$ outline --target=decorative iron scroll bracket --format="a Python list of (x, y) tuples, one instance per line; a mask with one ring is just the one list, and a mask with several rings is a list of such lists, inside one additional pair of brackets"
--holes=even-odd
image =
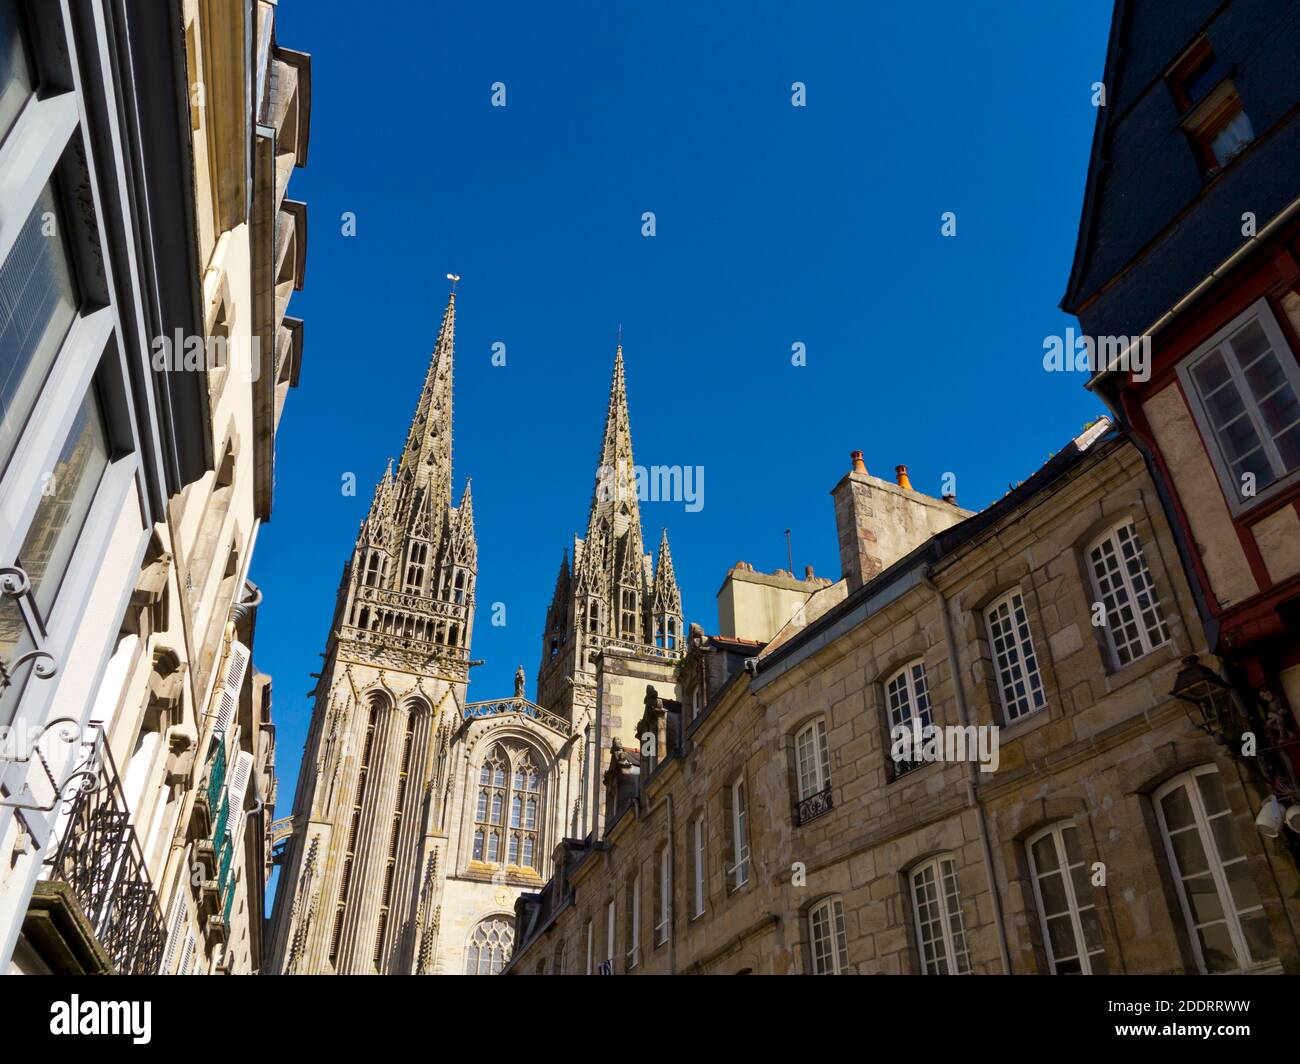
[[(103, 785), (100, 775), (104, 738), (102, 730), (97, 731), (95, 739), (81, 744), (89, 747), (86, 754), (62, 781), (58, 780), (41, 746), (43, 738), (58, 725), (66, 726), (57, 737), (70, 746), (76, 744), (81, 732), (80, 723), (71, 717), (60, 717), (50, 721), (43, 727), (32, 742), (19, 744), (26, 752), (12, 754), (0, 747), (0, 766), (15, 765), (29, 765), (35, 760), (55, 796), (47, 804), (34, 801), (30, 784), (25, 780), (20, 791), (12, 797), (0, 797), (0, 807), (47, 813), (53, 811), (61, 802), (70, 801), (78, 795), (94, 791)], [(16, 742), (11, 732), (8, 742)]]
[(30, 578), (23, 568), (15, 566), (0, 567), (0, 593), (15, 600), (19, 613), (36, 648), (8, 663), (0, 659), (0, 689), (10, 686), (19, 669), (28, 662), (32, 662), (33, 673), (39, 678), (48, 679), (56, 674), (58, 667), (57, 659), (46, 648), (45, 632), (33, 598)]

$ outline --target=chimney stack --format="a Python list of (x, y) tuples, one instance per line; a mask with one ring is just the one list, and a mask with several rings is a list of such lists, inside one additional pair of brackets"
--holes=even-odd
[(896, 482), (898, 486), (906, 490), (913, 490), (908, 474), (906, 465), (898, 465), (896, 468)]

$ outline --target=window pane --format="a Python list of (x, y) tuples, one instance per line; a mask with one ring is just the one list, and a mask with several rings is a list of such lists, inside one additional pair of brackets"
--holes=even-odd
[(108, 445), (97, 402), (92, 394), (84, 399), (56, 465), (45, 484), (34, 518), (20, 550), (18, 564), (28, 573), (38, 607), (47, 618), (69, 562), (108, 460)]
[(21, 23), (21, 14), (17, 0), (0, 0), (0, 142), (4, 139), (33, 90), (35, 79), (25, 48)]
[(19, 234), (12, 251), (0, 269), (0, 473), (8, 462), (74, 316), (76, 303), (69, 261), (62, 240), (62, 221), (51, 186), (46, 186)]

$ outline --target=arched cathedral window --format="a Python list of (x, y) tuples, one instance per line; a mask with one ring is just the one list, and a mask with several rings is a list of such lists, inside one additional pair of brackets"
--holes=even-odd
[(507, 787), (508, 761), (500, 745), (495, 745), (490, 752), (481, 767), (475, 820), (476, 826), (473, 838), (473, 860), (496, 862), (501, 860), (502, 834)]
[(502, 915), (485, 918), (471, 932), (466, 950), (465, 975), (498, 975), (512, 954), (513, 942), (513, 927), (509, 917)]
[(523, 748), (508, 753), (501, 744), (495, 744), (489, 752), (480, 770), (471, 853), (472, 860), (490, 863), (503, 863), (540, 873), (541, 845), (540, 841), (545, 786), (544, 773), (529, 749)]

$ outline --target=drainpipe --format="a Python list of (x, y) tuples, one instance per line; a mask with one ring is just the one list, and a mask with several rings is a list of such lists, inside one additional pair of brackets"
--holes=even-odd
[[(969, 776), (966, 785), (968, 798), (976, 810), (987, 881), (992, 896), (1002, 962), (1005, 974), (1012, 974), (1007, 937), (1000, 894), (995, 879), (986, 812), (978, 793), (976, 782), (977, 764), (970, 760)], [(952, 665), (954, 691), (961, 727), (969, 727), (970, 718), (961, 677), (960, 660), (947, 601), (944, 595), (933, 581), (931, 567), (924, 568), (920, 583), (934, 593), (942, 615), (948, 655)]]

